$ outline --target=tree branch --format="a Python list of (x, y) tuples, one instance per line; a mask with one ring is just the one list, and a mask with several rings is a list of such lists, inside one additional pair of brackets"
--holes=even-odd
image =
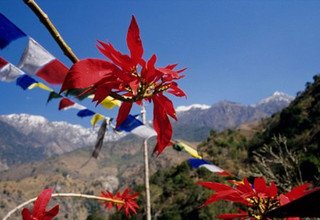
[[(120, 200), (118, 200), (102, 197), (91, 195), (86, 194), (70, 193), (53, 193), (51, 197), (72, 197), (89, 199), (98, 200), (107, 202), (111, 202), (119, 204), (124, 204), (124, 201)], [(7, 220), (13, 213), (25, 206), (33, 202), (38, 198), (36, 197), (22, 203), (10, 211), (3, 219), (3, 220)]]
[(286, 137), (280, 135), (272, 138), (273, 142), (269, 144), (265, 144), (259, 149), (253, 152), (253, 158), (255, 162), (255, 166), (251, 168), (254, 173), (261, 175), (261, 174), (270, 179), (273, 179), (281, 189), (285, 190), (289, 190), (290, 186), (296, 184), (301, 184), (302, 180), (301, 171), (299, 165), (300, 159), (300, 155), (292, 150), (288, 148), (287, 143)]
[(62, 37), (49, 18), (37, 4), (34, 0), (24, 0), (25, 4), (36, 14), (39, 19), (44, 25), (50, 33), (51, 35), (60, 47), (61, 49), (68, 58), (74, 63), (78, 62), (79, 60), (73, 52), (72, 50), (66, 43), (63, 39)]
[[(26, 5), (33, 11), (49, 32), (59, 46), (65, 55), (74, 63), (78, 62), (79, 60), (72, 50), (64, 40), (56, 28), (47, 15), (34, 0), (23, 0)], [(158, 88), (150, 94), (146, 94), (146, 88), (141, 90), (140, 91), (136, 96), (132, 97), (126, 97), (115, 92), (110, 91), (109, 96), (110, 96), (115, 99), (125, 102), (135, 102), (141, 100), (145, 98), (149, 98), (158, 93), (160, 93), (168, 89), (169, 88), (165, 86), (163, 87)]]
[[(34, 0), (23, 0), (26, 5), (34, 12), (39, 19), (44, 25), (54, 39), (61, 49), (66, 56), (74, 63), (78, 62), (79, 60), (72, 50), (64, 40), (47, 15)], [(128, 102), (134, 102), (138, 100), (140, 98), (134, 98), (125, 97), (114, 92), (110, 92), (110, 96), (118, 100)]]

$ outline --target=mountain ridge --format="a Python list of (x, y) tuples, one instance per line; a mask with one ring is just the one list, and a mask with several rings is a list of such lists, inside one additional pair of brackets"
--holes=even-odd
[[(11, 114), (7, 115), (0, 115), (0, 126), (4, 132), (10, 133), (5, 137), (0, 134), (0, 147), (1, 151), (0, 156), (0, 168), (5, 169), (14, 164), (34, 161), (38, 158), (41, 160), (51, 156), (58, 155), (73, 151), (77, 149), (95, 145), (97, 134), (97, 129), (89, 128), (85, 128), (80, 125), (74, 125), (64, 122), (50, 121), (43, 117), (39, 116), (24, 114)], [(251, 106), (229, 101), (221, 101), (210, 106), (197, 104), (190, 106), (185, 106), (177, 112), (178, 122), (173, 122), (174, 132), (174, 138), (188, 140), (186, 141), (197, 142), (206, 138), (211, 130), (221, 131), (225, 129), (234, 128), (245, 122), (252, 122), (271, 115), (271, 113), (276, 111), (288, 105), (288, 99), (278, 99), (285, 94), (276, 91), (274, 98), (270, 97), (263, 99), (266, 101), (261, 102), (263, 106)], [(118, 134), (110, 132), (105, 136), (105, 142), (110, 142), (119, 140), (127, 134)], [(267, 103), (272, 103), (276, 108), (269, 105)], [(264, 112), (263, 108), (267, 109), (269, 112)]]
[(177, 113), (187, 111), (194, 109), (196, 109), (205, 110), (210, 108), (214, 105), (218, 103), (232, 103), (241, 105), (246, 106), (250, 106), (254, 107), (258, 106), (262, 104), (268, 103), (274, 101), (281, 101), (285, 102), (290, 103), (295, 97), (289, 95), (283, 92), (277, 91), (275, 91), (272, 95), (262, 99), (253, 104), (247, 104), (249, 105), (239, 103), (237, 102), (226, 100), (222, 100), (212, 104), (211, 106), (206, 104), (202, 104), (196, 103), (198, 104), (193, 104), (186, 106), (185, 105), (176, 107), (175, 109)]
[[(0, 115), (0, 130), (2, 131), (0, 135), (0, 160), (2, 165), (0, 170), (7, 168), (13, 164), (29, 162), (37, 160), (41, 160), (54, 155), (58, 155), (78, 149), (94, 145), (97, 137), (97, 128), (85, 128), (80, 125), (75, 125), (64, 122), (52, 122), (41, 116), (22, 114), (11, 114), (7, 115)], [(107, 142), (112, 142), (117, 140), (123, 136), (123, 135), (112, 133), (107, 133), (105, 140)]]
[(191, 141), (200, 141), (206, 138), (209, 134), (209, 130), (221, 131), (238, 127), (243, 123), (256, 121), (270, 116), (288, 106), (293, 99), (294, 98), (281, 92), (275, 92), (273, 95), (263, 99), (252, 105), (247, 105), (235, 102), (225, 100), (217, 102), (208, 108), (202, 108), (200, 104), (188, 106), (184, 106), (184, 109), (190, 109), (187, 111), (177, 111), (178, 122), (174, 122), (174, 131), (175, 137), (182, 138)]
[[(14, 172), (10, 170), (0, 172), (1, 181), (0, 185), (3, 189), (0, 195), (3, 199), (2, 204), (4, 208), (0, 209), (0, 215), (7, 212), (17, 205), (21, 200), (25, 200), (35, 194), (39, 188), (50, 187), (54, 188), (58, 192), (78, 191), (83, 192), (95, 192), (92, 194), (98, 194), (100, 189), (116, 190), (121, 185), (126, 184), (133, 187), (143, 182), (142, 143), (142, 139), (136, 140), (136, 136), (128, 135), (116, 142), (105, 142), (97, 160), (92, 160), (85, 166), (81, 166), (90, 156), (92, 148), (86, 147), (68, 152), (61, 155), (52, 156), (44, 161), (37, 161), (25, 164), (17, 164), (13, 166)], [(187, 159), (190, 156), (184, 152), (178, 152), (169, 147), (165, 153), (156, 158), (150, 157), (150, 166), (151, 174), (159, 170), (178, 164)], [(241, 104), (227, 101), (222, 101), (214, 106), (219, 107), (221, 112), (225, 113), (229, 113), (243, 108)], [(76, 219), (84, 219), (88, 214), (84, 204), (80, 204), (70, 203), (73, 205), (64, 207), (61, 213), (69, 213), (74, 206), (78, 210)], [(191, 115), (216, 112), (209, 109), (200, 110), (196, 108), (191, 108), (187, 113)], [(201, 134), (212, 129), (208, 127), (200, 131), (194, 128), (192, 124), (187, 124), (189, 127), (183, 126), (181, 131), (185, 132), (188, 127), (193, 132)], [(11, 132), (15, 135), (21, 134), (21, 137), (28, 137), (32, 132), (27, 135), (17, 129), (11, 128), (6, 132)], [(10, 128), (11, 127), (0, 119), (0, 129)], [(35, 118), (35, 124), (42, 126), (43, 119)], [(150, 147), (155, 145), (155, 139), (149, 141)], [(196, 144), (189, 142), (185, 142), (196, 149)], [(40, 141), (37, 150), (42, 149)], [(54, 122), (44, 121), (47, 125)], [(193, 185), (191, 181), (186, 181), (189, 185)], [(3, 140), (1, 136), (0, 131), (0, 141)], [(254, 109), (250, 105), (249, 109)], [(151, 156), (151, 147), (149, 152)], [(158, 175), (160, 179), (163, 177)], [(181, 181), (177, 177), (177, 181)], [(213, 114), (212, 118), (216, 117)], [(44, 154), (46, 152), (39, 152)], [(14, 148), (12, 148), (15, 154)]]

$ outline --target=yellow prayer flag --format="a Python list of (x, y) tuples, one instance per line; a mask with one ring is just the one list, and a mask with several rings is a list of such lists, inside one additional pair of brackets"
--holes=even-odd
[(107, 97), (100, 103), (103, 107), (107, 109), (111, 109), (117, 106), (120, 106), (121, 105), (121, 101), (115, 99), (109, 96)]
[(92, 117), (91, 121), (90, 121), (92, 126), (95, 126), (96, 123), (101, 120), (105, 119), (106, 118), (102, 115), (98, 113), (97, 113)]
[(40, 82), (37, 83), (34, 83), (29, 86), (28, 89), (30, 90), (36, 88), (34, 87), (38, 87), (44, 90), (51, 92), (54, 90), (50, 88), (44, 84)]
[(183, 146), (183, 149), (193, 157), (198, 159), (202, 159), (202, 157), (198, 154), (197, 150), (196, 150), (193, 148), (184, 143), (180, 142), (178, 143), (182, 148)]

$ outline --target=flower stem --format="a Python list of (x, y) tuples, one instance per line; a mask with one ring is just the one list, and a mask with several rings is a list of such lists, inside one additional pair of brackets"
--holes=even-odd
[(74, 63), (75, 63), (79, 60), (72, 50), (66, 43), (63, 39), (62, 37), (49, 18), (47, 14), (44, 13), (44, 12), (38, 5), (34, 0), (24, 0), (25, 4), (36, 14), (39, 19), (44, 25), (50, 33), (51, 35), (60, 47), (66, 56)]
[[(109, 198), (101, 197), (92, 195), (75, 193), (53, 193), (51, 197), (72, 197), (88, 199), (98, 200), (106, 202), (111, 202), (119, 204), (124, 204), (124, 201), (120, 200), (117, 200)], [(36, 197), (22, 203), (7, 213), (7, 214), (3, 219), (3, 220), (7, 220), (13, 213), (27, 205), (33, 202), (38, 198)]]
[[(43, 24), (49, 32), (53, 38), (59, 46), (65, 55), (74, 63), (78, 62), (79, 60), (72, 50), (64, 40), (48, 16), (40, 7), (35, 1), (36, 0), (23, 0), (26, 5), (32, 10)], [(160, 93), (166, 90), (168, 88), (157, 88), (159, 89), (153, 92), (153, 93), (149, 95), (145, 95), (143, 90), (141, 93), (134, 97), (126, 97), (115, 92), (111, 91), (109, 95), (114, 98), (121, 101), (128, 102), (135, 102), (141, 100), (145, 98), (148, 98), (155, 94)]]
[[(64, 40), (54, 25), (51, 21), (48, 16), (40, 7), (35, 1), (36, 0), (23, 0), (28, 7), (34, 12), (39, 19), (44, 25), (63, 52), (70, 60), (74, 63), (78, 62), (79, 60), (72, 50)], [(118, 100), (128, 102), (134, 102), (137, 100), (136, 99), (125, 97), (114, 92), (110, 92), (110, 96)]]

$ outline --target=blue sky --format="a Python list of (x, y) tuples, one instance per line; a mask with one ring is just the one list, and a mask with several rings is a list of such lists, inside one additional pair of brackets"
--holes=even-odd
[[(238, 1), (188, 0), (184, 1), (162, 0), (125, 0), (112, 1), (98, 0), (92, 1), (60, 0), (50, 1), (38, 0), (37, 2), (49, 16), (66, 41), (79, 58), (95, 57), (102, 58), (95, 45), (98, 40), (109, 41), (122, 52), (127, 52), (125, 38), (131, 15), (135, 15), (139, 24), (145, 51), (144, 57), (149, 58), (154, 52), (158, 58), (158, 67), (171, 63), (178, 63), (180, 67), (187, 67), (186, 76), (179, 84), (187, 94), (187, 98), (173, 99), (175, 106), (197, 103), (210, 105), (220, 100), (228, 100), (248, 104), (252, 104), (276, 91), (281, 91), (293, 96), (304, 88), (305, 83), (312, 80), (312, 76), (318, 73), (320, 68), (320, 1)], [(51, 120), (64, 120), (89, 126), (89, 119), (78, 119), (74, 110), (59, 112), (55, 102), (46, 105), (47, 93), (40, 90), (23, 91), (12, 83), (0, 83), (0, 99), (1, 103), (0, 114), (20, 113), (39, 114)], [(0, 11), (19, 27), (67, 65), (71, 64), (34, 14), (21, 0), (1, 0)], [(18, 63), (26, 41), (22, 38), (0, 52), (1, 55), (14, 64)], [(106, 115), (115, 116), (116, 111), (98, 110)], [(96, 108), (89, 102), (84, 102), (90, 108)]]

